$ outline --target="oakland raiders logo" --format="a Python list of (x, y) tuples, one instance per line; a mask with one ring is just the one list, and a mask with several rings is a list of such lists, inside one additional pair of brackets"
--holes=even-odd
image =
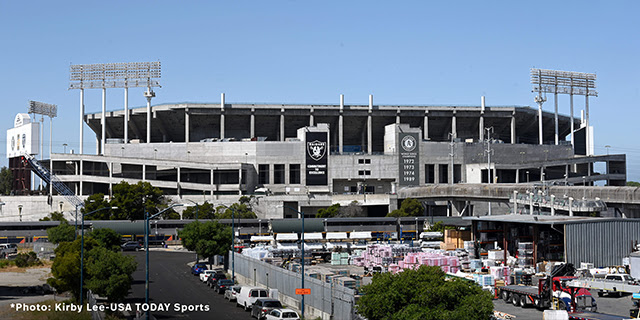
[(416, 141), (416, 139), (412, 136), (407, 135), (402, 139), (401, 144), (402, 147), (405, 151), (410, 152), (414, 150), (417, 144)]
[(307, 142), (307, 152), (308, 154), (313, 160), (318, 161), (323, 158), (326, 152), (326, 142), (322, 142), (318, 140), (313, 140), (315, 141)]

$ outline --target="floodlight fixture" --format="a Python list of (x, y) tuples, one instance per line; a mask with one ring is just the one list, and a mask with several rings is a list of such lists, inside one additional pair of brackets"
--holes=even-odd
[[(596, 73), (589, 73), (532, 68), (530, 71), (531, 84), (533, 85), (532, 92), (536, 92), (535, 102), (538, 103), (539, 133), (539, 143), (543, 144), (542, 123), (542, 105), (546, 100), (546, 93), (554, 93), (555, 115), (555, 141), (557, 146), (559, 140), (558, 117), (558, 94), (566, 94), (570, 95), (571, 123), (571, 143), (574, 144), (573, 101), (573, 95), (580, 95), (585, 96), (585, 124), (588, 129), (589, 125), (589, 96), (598, 96), (596, 89)], [(587, 150), (591, 140), (587, 131), (586, 142)], [(588, 150), (586, 154), (591, 154)]]
[(568, 71), (551, 70), (532, 68), (530, 73), (533, 86), (532, 92), (546, 93), (570, 94), (574, 95), (597, 96), (596, 86), (595, 82), (596, 78), (596, 74), (592, 73), (588, 73)]
[(28, 113), (41, 115), (46, 116), (53, 118), (57, 116), (57, 105), (40, 102), (34, 101), (30, 101), (29, 104), (29, 109)]
[(159, 60), (154, 62), (110, 63), (70, 65), (70, 84), (69, 89), (87, 89), (110, 88), (149, 87), (161, 87), (157, 79), (161, 78), (161, 64)]

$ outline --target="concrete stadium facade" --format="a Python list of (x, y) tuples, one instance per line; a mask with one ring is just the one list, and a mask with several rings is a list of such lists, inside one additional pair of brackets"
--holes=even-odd
[[(52, 154), (53, 172), (80, 196), (101, 192), (109, 195), (113, 185), (123, 181), (133, 183), (147, 181), (175, 198), (187, 197), (202, 201), (228, 203), (236, 201), (240, 195), (256, 195), (259, 218), (295, 217), (295, 213), (276, 206), (294, 207), (311, 215), (318, 209), (336, 203), (347, 204), (355, 200), (362, 205), (368, 215), (376, 216), (385, 214), (398, 206), (397, 189), (405, 187), (457, 183), (530, 183), (537, 181), (563, 181), (567, 183), (592, 185), (595, 181), (606, 181), (606, 185), (619, 186), (626, 183), (626, 159), (624, 155), (589, 156), (576, 154), (574, 146), (565, 140), (571, 133), (571, 122), (580, 129), (580, 119), (544, 112), (540, 120), (536, 109), (518, 106), (410, 106), (374, 105), (371, 96), (368, 105), (346, 105), (342, 102), (335, 105), (267, 104), (226, 104), (223, 97), (220, 103), (209, 104), (195, 103), (153, 105), (151, 126), (147, 127), (147, 108), (129, 109), (126, 123), (124, 109), (105, 113), (106, 136), (102, 137), (102, 113), (85, 114), (84, 121), (96, 134), (96, 154)], [(318, 134), (327, 138), (315, 140), (323, 149), (325, 165), (321, 165), (326, 182), (317, 183), (318, 166), (310, 173), (310, 137)], [(593, 172), (596, 162), (606, 163), (606, 172)], [(561, 143), (553, 143), (556, 120)], [(543, 142), (539, 142), (539, 119), (543, 125)], [(125, 124), (129, 130), (129, 141), (123, 140)], [(144, 141), (148, 130), (152, 141)], [(404, 147), (410, 147), (413, 152), (403, 152)], [(487, 148), (492, 149), (489, 162)]]

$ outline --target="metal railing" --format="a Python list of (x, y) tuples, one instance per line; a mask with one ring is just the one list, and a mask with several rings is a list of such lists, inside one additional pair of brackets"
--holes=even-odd
[(28, 154), (22, 154), (31, 166), (34, 172), (43, 180), (47, 182), (52, 184), (53, 187), (59, 194), (64, 196), (67, 201), (75, 207), (80, 207), (84, 206), (84, 202), (80, 198), (75, 195), (75, 192), (68, 188), (56, 175), (51, 173), (50, 170), (45, 167), (36, 159), (32, 156)]

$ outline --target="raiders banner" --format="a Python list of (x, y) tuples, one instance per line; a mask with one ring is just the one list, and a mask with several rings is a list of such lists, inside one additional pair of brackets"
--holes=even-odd
[(398, 137), (399, 141), (399, 185), (404, 186), (419, 185), (419, 152), (418, 133), (399, 133)]
[(328, 181), (328, 175), (327, 168), (329, 147), (327, 133), (325, 132), (306, 132), (305, 146), (306, 152), (306, 185), (327, 185)]

